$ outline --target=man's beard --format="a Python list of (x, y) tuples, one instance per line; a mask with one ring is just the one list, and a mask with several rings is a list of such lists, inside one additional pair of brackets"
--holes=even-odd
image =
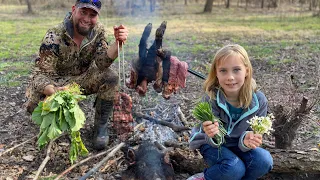
[(87, 28), (89, 29), (81, 28), (79, 25), (79, 23), (76, 23), (75, 28), (76, 26), (76, 30), (80, 35), (85, 36), (87, 36), (91, 31), (93, 28)]

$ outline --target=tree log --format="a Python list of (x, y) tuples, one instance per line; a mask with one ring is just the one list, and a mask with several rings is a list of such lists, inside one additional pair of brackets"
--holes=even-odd
[[(302, 173), (315, 174), (320, 175), (320, 153), (316, 151), (302, 151), (294, 150), (272, 149), (268, 149), (273, 157), (274, 165), (271, 173), (294, 173), (292, 174)], [(198, 173), (203, 171), (206, 166), (204, 161), (200, 153), (196, 151), (177, 149), (170, 153), (170, 157), (173, 162), (173, 164), (175, 171), (180, 172), (192, 174)]]

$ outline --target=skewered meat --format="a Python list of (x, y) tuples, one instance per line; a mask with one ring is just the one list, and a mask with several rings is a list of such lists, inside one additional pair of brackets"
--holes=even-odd
[(132, 63), (132, 67), (129, 80), (126, 84), (128, 88), (135, 89), (142, 96), (146, 95), (147, 90), (147, 86), (149, 82), (154, 82), (153, 87), (155, 91), (159, 93), (162, 92), (164, 98), (168, 99), (172, 93), (176, 92), (180, 87), (185, 87), (185, 82), (187, 74), (188, 64), (180, 60), (176, 56), (171, 56), (171, 52), (166, 50), (162, 50), (162, 42), (164, 33), (165, 33), (167, 22), (163, 21), (160, 26), (156, 31), (155, 40), (151, 47), (147, 50), (147, 40), (150, 35), (152, 27), (150, 22), (145, 28), (139, 43), (139, 58)]
[(120, 92), (121, 93), (117, 92), (114, 101), (113, 121), (113, 126), (116, 132), (121, 140), (126, 140), (126, 139), (131, 131), (132, 133), (133, 129), (132, 122), (133, 122), (132, 111), (132, 100), (130, 96), (124, 93)]

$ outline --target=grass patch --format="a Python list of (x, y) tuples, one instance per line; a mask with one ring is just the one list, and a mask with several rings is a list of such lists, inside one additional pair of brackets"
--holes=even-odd
[[(149, 22), (153, 24), (153, 28), (149, 40), (149, 46), (151, 45), (156, 30), (165, 19), (168, 23), (163, 42), (163, 47), (182, 60), (187, 60), (193, 66), (200, 66), (200, 69), (206, 69), (218, 49), (227, 44), (236, 43), (243, 45), (248, 52), (249, 56), (259, 60), (261, 59), (266, 60), (269, 65), (276, 65), (280, 63), (291, 63), (300, 57), (306, 58), (311, 54), (317, 54), (320, 50), (320, 18), (313, 17), (308, 14), (298, 13), (287, 13), (270, 10), (252, 9), (245, 11), (244, 8), (239, 8), (232, 6), (229, 10), (214, 3), (214, 11), (210, 14), (202, 14), (203, 4), (193, 4), (188, 6), (184, 6), (178, 3), (167, 3), (163, 6), (161, 2), (158, 7), (156, 14), (145, 14), (147, 10), (132, 16), (127, 12), (128, 16), (119, 16), (108, 14), (109, 10), (102, 12), (100, 16), (100, 21), (105, 25), (109, 35), (108, 38), (113, 43), (112, 26), (122, 24), (126, 25), (130, 32), (128, 40), (124, 46), (125, 60), (130, 61), (138, 57), (138, 45), (143, 31), (145, 27)], [(5, 73), (1, 80), (1, 85), (12, 85), (14, 81), (28, 73), (31, 66), (29, 63), (25, 67), (23, 61), (37, 53), (42, 39), (46, 31), (62, 21), (68, 9), (51, 8), (46, 10), (42, 7), (33, 7), (37, 10), (35, 15), (26, 15), (22, 13), (26, 10), (25, 6), (10, 6), (0, 7), (0, 63), (0, 71)], [(16, 59), (17, 62), (3, 61), (6, 59)], [(11, 69), (11, 74), (6, 70)]]
[(30, 63), (23, 61), (17, 61), (13, 62), (5, 61), (6, 62), (1, 62), (0, 67), (0, 74), (1, 72), (0, 81), (0, 86), (8, 86), (6, 87), (20, 86), (22, 83), (21, 79), (27, 79), (25, 78), (29, 75), (31, 68), (31, 63)]

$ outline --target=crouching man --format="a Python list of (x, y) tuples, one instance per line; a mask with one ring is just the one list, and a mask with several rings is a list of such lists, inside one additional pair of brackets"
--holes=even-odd
[(94, 147), (98, 150), (104, 149), (109, 140), (107, 122), (112, 112), (115, 93), (118, 88), (118, 75), (109, 67), (117, 57), (118, 51), (118, 42), (120, 46), (127, 40), (128, 32), (127, 28), (122, 25), (114, 27), (114, 36), (117, 42), (109, 45), (106, 39), (106, 32), (102, 24), (98, 22), (99, 13), (101, 8), (101, 0), (76, 0), (75, 5), (72, 6), (72, 12), (68, 13), (63, 22), (57, 26), (48, 30), (43, 39), (39, 52), (39, 58), (36, 59), (34, 68), (33, 68), (26, 94), (28, 100), (26, 106), (28, 112), (31, 114), (39, 102), (56, 91), (62, 89), (66, 85), (73, 82), (78, 83), (84, 90), (84, 95), (97, 94), (95, 109), (94, 138)]

